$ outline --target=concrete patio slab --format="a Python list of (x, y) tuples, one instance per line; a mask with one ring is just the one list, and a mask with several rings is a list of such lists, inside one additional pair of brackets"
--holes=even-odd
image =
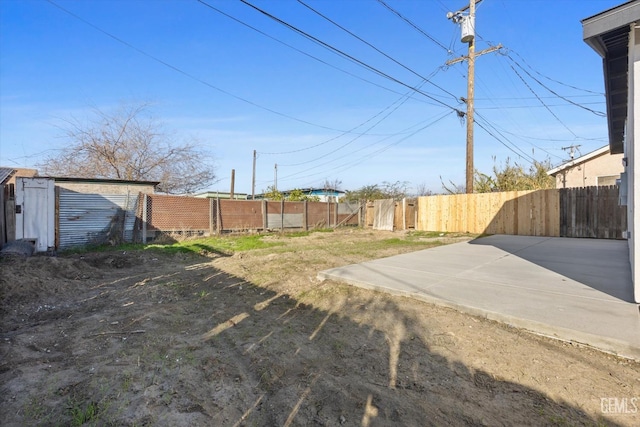
[(640, 360), (640, 307), (633, 302), (632, 287), (627, 241), (494, 235), (469, 241), (319, 272), (319, 278), (337, 280), (365, 288), (408, 296), (510, 324), (546, 336), (587, 345), (622, 356)]

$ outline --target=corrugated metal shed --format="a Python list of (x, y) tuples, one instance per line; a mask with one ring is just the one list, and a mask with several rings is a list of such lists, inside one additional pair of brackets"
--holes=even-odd
[(65, 249), (92, 244), (98, 244), (107, 243), (109, 239), (114, 238), (128, 242), (133, 241), (133, 234), (138, 196), (137, 194), (121, 195), (105, 195), (80, 193), (61, 191), (59, 198), (59, 249)]
[(4, 184), (15, 172), (15, 169), (3, 167), (0, 167), (0, 185)]

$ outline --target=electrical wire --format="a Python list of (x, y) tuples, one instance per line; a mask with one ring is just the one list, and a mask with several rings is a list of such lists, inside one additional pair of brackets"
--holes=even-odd
[[(392, 104), (386, 108), (383, 112), (388, 110), (387, 114), (383, 116), (376, 122), (371, 125), (364, 133), (365, 135), (371, 130), (377, 126), (392, 114), (406, 102), (410, 97), (410, 92), (403, 97), (397, 100)], [(335, 149), (331, 151), (320, 156), (318, 156), (311, 160), (293, 164), (283, 164), (283, 166), (298, 166), (311, 163), (335, 153), (343, 149), (351, 144), (363, 136), (362, 134), (356, 136), (346, 143)], [(380, 113), (376, 115), (377, 117)]]
[(293, 50), (316, 61), (343, 73), (384, 90), (400, 95), (402, 95), (402, 93), (369, 80), (343, 69), (332, 64), (293, 46), (277, 38), (272, 36), (257, 28), (223, 11), (210, 4), (203, 0), (195, 0), (200, 4), (234, 21), (268, 38)]
[[(443, 87), (432, 82), (425, 77), (397, 60), (362, 38), (325, 15), (305, 3), (301, 0), (296, 0), (301, 4), (324, 19), (331, 23), (355, 38), (362, 42), (398, 65), (417, 76), (426, 81), (426, 82), (439, 89), (451, 96), (456, 101), (458, 101), (458, 97)], [(378, 1), (384, 4), (381, 0)]]
[(382, 0), (376, 0), (381, 4), (388, 10), (394, 14), (413, 28), (437, 45), (443, 49), (448, 53), (452, 51), (439, 41), (427, 33), (399, 12), (390, 6)]
[(586, 107), (558, 94), (533, 76), (508, 54), (504, 54), (508, 59), (520, 69), (537, 83), (544, 88), (554, 95), (563, 100), (573, 105), (583, 109), (592, 113), (600, 117), (606, 117), (606, 113), (599, 111), (594, 110), (590, 108)]
[[(521, 109), (528, 108), (526, 109), (533, 108), (542, 108), (545, 106), (537, 105), (513, 105), (511, 106), (504, 106), (486, 107), (482, 107), (482, 110), (499, 109)], [(546, 104), (550, 107), (562, 107), (567, 105), (563, 103), (564, 104)], [(602, 104), (602, 102), (595, 102), (591, 103), (585, 103), (582, 105), (595, 104)], [(474, 98), (476, 101), (481, 99)]]
[[(283, 178), (290, 178), (312, 170), (320, 168), (345, 158), (351, 159), (347, 163), (341, 164), (354, 164), (352, 158), (353, 160), (355, 154), (372, 147), (368, 145), (353, 150), (345, 154), (339, 159), (330, 160), (298, 172), (286, 176)], [(439, 115), (437, 119), (416, 131), (411, 131), (402, 141), (409, 137), (414, 135), (422, 129), (426, 128), (448, 116), (452, 112), (448, 111), (443, 114)], [(426, 120), (411, 126), (394, 135), (384, 137), (374, 144), (379, 144), (396, 136), (403, 134), (413, 128), (430, 120)], [(391, 146), (398, 142), (395, 142), (391, 144)], [(361, 162), (354, 163), (357, 164)]]
[[(339, 172), (343, 171), (359, 164), (386, 151), (392, 147), (397, 145), (403, 142), (435, 124), (451, 114), (449, 110), (432, 121), (396, 141), (395, 141), (361, 157), (357, 160), (352, 159), (351, 155), (370, 147), (363, 147), (353, 151), (342, 157), (351, 159), (330, 169), (324, 169), (320, 172), (299, 177), (299, 175), (330, 163), (328, 162), (303, 171), (293, 173), (278, 179), (286, 180), (295, 178), (299, 180), (312, 177), (334, 171)], [(390, 137), (386, 137), (377, 142), (377, 144), (390, 138)], [(414, 128), (417, 125), (414, 125), (406, 129)]]
[(525, 80), (515, 68), (513, 65), (509, 64), (510, 67), (523, 83), (547, 110), (561, 125), (575, 137), (578, 138), (578, 135), (573, 132), (549, 107), (537, 94), (529, 84)]
[[(348, 131), (346, 131), (339, 135), (319, 143), (306, 147), (298, 149), (288, 151), (274, 152), (260, 152), (260, 154), (269, 155), (280, 155), (291, 154), (309, 150), (321, 146), (338, 139), (350, 133), (353, 134), (355, 130), (363, 126), (382, 114), (391, 108), (397, 103), (401, 100), (409, 97), (407, 93), (400, 98), (377, 113), (363, 122), (352, 128)], [(367, 133), (373, 126), (366, 131), (361, 133), (357, 136), (372, 135)], [(382, 120), (390, 115), (387, 114)], [(284, 165), (287, 166), (293, 166), (291, 165)]]
[[(226, 13), (206, 2), (202, 0), (196, 0), (201, 4), (221, 14), (226, 17), (235, 21), (267, 37), (316, 60), (346, 73), (357, 78), (361, 78), (353, 74), (340, 69), (334, 66), (280, 40)], [(260, 152), (257, 154), (270, 155), (276, 155), (291, 154), (308, 150), (321, 146), (338, 139), (347, 134), (354, 133), (354, 131), (375, 118), (393, 106), (392, 104), (364, 122), (339, 135), (317, 144), (302, 148), (293, 150), (277, 152)], [(425, 81), (429, 81), (441, 68), (437, 68), (428, 78), (413, 72)], [(316, 157), (314, 161), (327, 156), (344, 147), (350, 143), (347, 143), (339, 148), (320, 157)], [(303, 5), (333, 23), (332, 21), (302, 2), (299, 2)], [(377, 50), (376, 48), (349, 31), (344, 29), (355, 37), (368, 44)], [(372, 127), (368, 131), (359, 135), (370, 134), (368, 132)], [(299, 163), (302, 164), (310, 163), (311, 161)], [(295, 166), (285, 164), (281, 166)], [(401, 96), (406, 97), (407, 93)], [(451, 94), (450, 95), (455, 98), (455, 95)], [(374, 83), (376, 86), (383, 87)]]
[[(502, 137), (506, 138), (502, 133), (505, 133), (518, 138), (526, 143), (543, 152), (550, 156), (555, 157), (562, 159), (561, 157), (557, 155), (552, 153), (546, 149), (538, 145), (526, 140), (526, 138), (505, 130), (501, 127), (495, 124), (491, 124), (492, 128), (499, 131)], [(488, 118), (481, 116), (481, 119), (488, 123), (489, 123)], [(544, 139), (545, 142), (549, 140)]]
[[(603, 93), (593, 91), (579, 88), (575, 86), (569, 85), (544, 75), (531, 67), (520, 54), (512, 49), (502, 49), (498, 52), (507, 58), (532, 79), (537, 83), (555, 96), (573, 105), (590, 112), (600, 117), (606, 117), (606, 113), (586, 107), (582, 104), (577, 103), (571, 100), (567, 97), (561, 95), (547, 86), (529, 72), (516, 60), (509, 54), (512, 52), (518, 56), (527, 67), (537, 74), (549, 80), (569, 88), (593, 94), (604, 96)], [(476, 32), (476, 36), (493, 48), (493, 43), (483, 38), (480, 34)], [(538, 97), (539, 100), (542, 97)]]
[[(532, 163), (536, 162), (535, 158), (529, 155), (525, 152), (519, 147), (511, 142), (493, 125), (485, 118), (480, 114), (476, 112), (476, 116), (481, 119), (480, 121), (476, 120), (475, 123), (487, 133), (499, 142), (508, 149), (517, 155)], [(506, 142), (496, 136), (494, 132), (501, 136)], [(493, 132), (486, 128), (488, 127), (494, 131)], [(509, 143), (512, 147), (508, 146)]]
[(379, 75), (414, 91), (455, 112), (459, 115), (464, 115), (464, 112), (456, 108), (451, 106), (429, 94), (397, 79), (382, 71), (323, 41), (296, 27), (268, 12), (254, 5), (246, 0), (239, 0), (244, 4), (252, 8), (267, 17), (282, 25), (300, 35), (338, 55), (351, 61)]
[(532, 70), (532, 71), (548, 80), (566, 87), (580, 91), (597, 95), (604, 96), (605, 94), (601, 92), (598, 92), (582, 88), (567, 84), (547, 76), (534, 69), (518, 52), (512, 49), (509, 49), (508, 52), (511, 52), (518, 56), (526, 66)]
[(301, 123), (328, 130), (340, 132), (345, 132), (344, 130), (338, 129), (304, 120), (273, 109), (262, 105), (218, 87), (206, 81), (143, 50), (103, 29), (65, 8), (56, 3), (52, 0), (45, 0), (49, 3), (67, 14), (80, 21), (97, 31), (107, 36), (121, 44), (154, 61), (178, 73), (207, 87), (255, 107), (279, 116)]

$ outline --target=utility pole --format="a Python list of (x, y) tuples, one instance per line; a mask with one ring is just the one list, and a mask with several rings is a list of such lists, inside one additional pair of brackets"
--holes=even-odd
[(561, 149), (566, 151), (569, 150), (570, 156), (570, 160), (572, 160), (574, 159), (574, 155), (575, 151), (582, 145), (571, 145), (567, 147), (562, 147)]
[(256, 160), (257, 154), (256, 150), (253, 150), (253, 163), (252, 182), (252, 200), (256, 199), (255, 198), (255, 189), (256, 169)]
[[(447, 61), (445, 65), (451, 65), (462, 61), (467, 60), (468, 67), (467, 95), (466, 99), (462, 99), (467, 105), (467, 109), (466, 118), (467, 122), (466, 143), (466, 193), (473, 193), (474, 171), (474, 156), (473, 152), (474, 146), (474, 89), (475, 57), (498, 50), (502, 47), (501, 43), (497, 46), (486, 49), (477, 53), (475, 51), (475, 5), (483, 0), (470, 0), (469, 6), (465, 6), (456, 12), (448, 12), (446, 17), (455, 23), (461, 25), (462, 31), (461, 41), (468, 44), (468, 55), (462, 57)], [(468, 9), (469, 13), (466, 17), (461, 14)]]
[(277, 191), (277, 164), (278, 163), (274, 164), (274, 190)]
[(475, 10), (476, 0), (470, 0), (469, 11), (469, 16), (471, 28), (473, 32), (469, 38), (468, 49), (468, 73), (467, 96), (467, 127), (466, 150), (466, 193), (469, 194), (473, 193), (474, 163), (473, 145), (474, 139), (473, 130), (474, 132), (474, 110), (473, 106), (474, 100), (474, 84), (475, 62)]
[(231, 172), (231, 176), (230, 195), (230, 199), (233, 200), (234, 198), (235, 179), (235, 169), (232, 169)]

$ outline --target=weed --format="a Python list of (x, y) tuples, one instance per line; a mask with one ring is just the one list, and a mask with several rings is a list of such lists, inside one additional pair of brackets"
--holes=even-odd
[(81, 426), (86, 423), (92, 421), (96, 420), (98, 416), (98, 405), (94, 402), (90, 402), (83, 410), (79, 405), (75, 404), (70, 408), (71, 418), (72, 416), (71, 425), (74, 426)]
[(181, 288), (181, 284), (179, 282), (175, 281), (169, 281), (162, 284), (174, 290), (178, 290)]
[(406, 235), (408, 239), (414, 239), (431, 238), (444, 237), (448, 235), (449, 234), (448, 232), (430, 231), (411, 231), (406, 234)]
[(123, 376), (122, 377), (122, 382), (121, 387), (123, 392), (126, 392), (130, 390), (133, 380), (133, 375), (129, 372), (124, 372)]
[(172, 396), (170, 393), (166, 393), (162, 395), (162, 400), (165, 404), (165, 405), (169, 406), (171, 404), (172, 400)]
[(45, 410), (44, 405), (43, 407), (42, 402), (38, 397), (32, 396), (26, 404), (24, 410), (25, 417), (34, 420), (39, 420), (44, 416)]
[(266, 242), (262, 240), (264, 235), (252, 235), (224, 236), (210, 237), (178, 242), (171, 244), (163, 245), (153, 244), (148, 246), (148, 249), (159, 250), (168, 253), (196, 253), (200, 254), (215, 253), (222, 255), (227, 255), (239, 251), (243, 251), (266, 248), (274, 246), (278, 246), (282, 244), (277, 242)]
[(283, 233), (283, 236), (289, 238), (304, 237), (308, 236), (314, 233), (328, 233), (336, 231), (332, 228), (328, 228), (324, 227), (326, 228), (314, 228), (313, 230), (301, 231), (287, 232)]

